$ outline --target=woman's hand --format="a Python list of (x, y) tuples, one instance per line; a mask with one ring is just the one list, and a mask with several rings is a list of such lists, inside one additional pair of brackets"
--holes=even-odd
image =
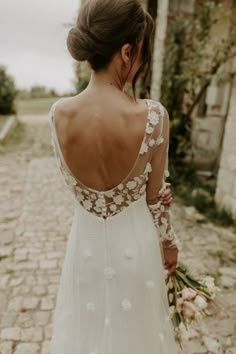
[(162, 192), (161, 196), (160, 200), (161, 198), (162, 203), (168, 206), (170, 206), (171, 202), (172, 202), (172, 198), (171, 185), (170, 183), (166, 183), (166, 187), (164, 191)]
[(164, 241), (163, 244), (163, 248), (164, 264), (164, 268), (168, 270), (168, 275), (170, 275), (174, 273), (176, 269), (178, 260), (178, 248), (176, 247), (169, 247), (171, 246), (167, 244), (168, 242), (169, 241)]

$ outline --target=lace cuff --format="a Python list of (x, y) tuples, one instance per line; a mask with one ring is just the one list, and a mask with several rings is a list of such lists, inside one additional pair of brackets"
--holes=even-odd
[(165, 248), (178, 248), (178, 244), (179, 242), (176, 234), (171, 223), (170, 218), (171, 214), (170, 207), (161, 203), (163, 202), (159, 199), (155, 204), (151, 204), (147, 203), (149, 209), (152, 215), (154, 223), (159, 233), (160, 240), (161, 242), (168, 241), (168, 246), (165, 246)]

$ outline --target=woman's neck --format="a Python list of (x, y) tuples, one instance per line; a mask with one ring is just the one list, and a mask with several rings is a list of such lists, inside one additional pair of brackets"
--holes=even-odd
[(95, 87), (109, 87), (107, 88), (113, 87), (122, 92), (124, 92), (124, 90), (125, 84), (121, 82), (121, 79), (117, 76), (114, 75), (108, 71), (98, 72), (96, 72), (92, 70), (91, 73), (89, 85)]

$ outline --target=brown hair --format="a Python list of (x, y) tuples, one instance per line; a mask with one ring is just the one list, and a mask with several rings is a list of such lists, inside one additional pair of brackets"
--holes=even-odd
[(70, 30), (67, 39), (67, 46), (70, 53), (73, 58), (78, 61), (88, 61), (91, 67), (95, 72), (106, 68), (109, 64), (116, 53), (125, 43), (130, 43), (132, 47), (131, 52), (133, 61), (138, 50), (138, 42), (143, 39), (142, 54), (142, 64), (140, 68), (133, 79), (132, 85), (134, 97), (135, 97), (135, 90), (136, 82), (142, 73), (144, 78), (145, 91), (151, 66), (152, 54), (152, 36), (154, 33), (154, 25), (153, 20), (150, 14), (144, 10), (138, 0), (87, 0), (80, 8), (75, 27)]

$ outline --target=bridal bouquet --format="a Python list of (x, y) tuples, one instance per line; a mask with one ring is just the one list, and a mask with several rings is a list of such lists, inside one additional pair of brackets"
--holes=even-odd
[(210, 301), (211, 303), (215, 298), (217, 293), (220, 289), (215, 285), (213, 277), (207, 276), (201, 279), (198, 279), (188, 271), (188, 269), (183, 264), (179, 263), (175, 271), (172, 275), (167, 276), (166, 280), (170, 315), (175, 331), (177, 339), (181, 346), (181, 334), (180, 329), (183, 324), (187, 330), (188, 328), (188, 324), (195, 320), (200, 320), (203, 316), (208, 314), (206, 310)]

